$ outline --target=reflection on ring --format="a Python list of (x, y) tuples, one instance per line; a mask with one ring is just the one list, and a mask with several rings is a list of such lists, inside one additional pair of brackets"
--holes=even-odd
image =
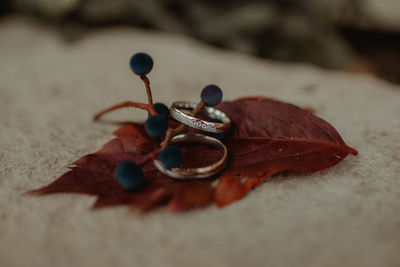
[(177, 168), (167, 169), (162, 162), (157, 159), (153, 160), (155, 166), (160, 172), (173, 178), (180, 179), (196, 179), (206, 178), (214, 175), (222, 170), (226, 166), (227, 160), (227, 156), (228, 152), (226, 146), (222, 142), (215, 138), (201, 134), (193, 133), (187, 133), (174, 136), (169, 143), (193, 142), (207, 144), (214, 146), (223, 151), (223, 156), (215, 163), (211, 165), (205, 167), (193, 168)]

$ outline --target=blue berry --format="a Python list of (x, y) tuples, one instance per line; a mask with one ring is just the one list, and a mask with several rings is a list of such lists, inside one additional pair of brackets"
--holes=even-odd
[(149, 116), (147, 120), (146, 119), (145, 127), (146, 131), (150, 136), (155, 137), (162, 137), (166, 132), (168, 128), (168, 118), (164, 116), (160, 115), (155, 115), (157, 116)]
[(167, 169), (175, 168), (178, 167), (182, 166), (183, 161), (183, 157), (182, 152), (180, 148), (174, 145), (168, 145), (164, 150), (160, 152), (158, 156), (160, 161), (164, 164)]
[(127, 190), (132, 190), (137, 188), (142, 184), (143, 180), (143, 173), (141, 167), (135, 163), (130, 161), (123, 161), (125, 162), (120, 162), (115, 169), (114, 174), (114, 176), (121, 187)]
[[(161, 103), (155, 103), (154, 106), (155, 109), (158, 114), (158, 115), (166, 117), (168, 117), (169, 113), (169, 109), (168, 108), (165, 104)], [(149, 116), (151, 116), (150, 113)]]
[(130, 62), (130, 66), (132, 71), (136, 74), (142, 76), (147, 75), (152, 69), (153, 65), (153, 61), (151, 57), (147, 54), (143, 53), (136, 53), (131, 57)]
[[(217, 133), (205, 132), (206, 135), (213, 137), (219, 140), (223, 139), (225, 137), (226, 133)], [(212, 118), (207, 121), (211, 122), (218, 123), (222, 123), (224, 122), (219, 119), (213, 118)]]
[(218, 86), (214, 85), (209, 85), (205, 87), (204, 87), (201, 93), (201, 98), (206, 104), (208, 106), (212, 107), (217, 105), (221, 102), (223, 95), (222, 91)]

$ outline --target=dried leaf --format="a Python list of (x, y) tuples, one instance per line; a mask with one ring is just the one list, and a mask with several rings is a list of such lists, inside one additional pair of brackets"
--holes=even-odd
[[(88, 194), (98, 196), (93, 208), (117, 205), (130, 205), (133, 210), (145, 211), (168, 203), (171, 213), (205, 206), (213, 202), (222, 207), (244, 197), (249, 190), (259, 185), (270, 176), (283, 171), (312, 172), (331, 167), (339, 162), (350, 153), (357, 155), (357, 151), (347, 146), (337, 132), (330, 124), (307, 111), (293, 105), (262, 97), (241, 99), (231, 102), (224, 102), (217, 107), (225, 112), (233, 120), (233, 132), (224, 140), (230, 153), (229, 163), (227, 167), (218, 177), (202, 180), (176, 180), (159, 173), (150, 162), (143, 166), (145, 181), (141, 188), (133, 192), (124, 191), (117, 183), (113, 176), (114, 167), (120, 162), (125, 160), (138, 161), (159, 145), (158, 141), (147, 136), (142, 125), (130, 123), (113, 132), (116, 138), (108, 142), (97, 152), (83, 157), (75, 162), (71, 170), (47, 186), (31, 192), (42, 194), (67, 192)], [(194, 150), (191, 144), (183, 146), (185, 165), (206, 166), (221, 156), (220, 152), (214, 150), (210, 152), (210, 148), (198, 147)]]
[(346, 145), (338, 133), (329, 123), (307, 111), (290, 104), (266, 98), (244, 98), (231, 102), (224, 102), (218, 108), (227, 113), (233, 122), (233, 135), (227, 142), (231, 155), (230, 164), (225, 173), (243, 176), (268, 176), (282, 171), (311, 172), (331, 167), (339, 162), (350, 153), (357, 154), (356, 150)]
[(241, 180), (242, 179), (238, 179), (238, 177), (228, 176), (224, 176), (220, 178), (220, 181), (214, 192), (214, 199), (216, 203), (219, 207), (223, 207), (233, 202), (242, 198), (246, 195), (247, 190), (245, 189), (247, 188), (242, 185)]

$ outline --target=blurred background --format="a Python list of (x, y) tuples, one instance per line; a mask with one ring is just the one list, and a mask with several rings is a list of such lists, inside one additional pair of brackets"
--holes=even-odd
[(290, 62), (306, 62), (326, 68), (358, 72), (368, 72), (394, 83), (400, 83), (400, 0), (395, 0), (0, 0), (0, 18), (14, 14), (36, 18), (42, 22), (55, 25), (61, 37), (67, 42), (77, 41), (93, 29), (115, 25), (125, 25), (147, 29), (153, 29), (186, 35), (212, 45), (274, 60)]

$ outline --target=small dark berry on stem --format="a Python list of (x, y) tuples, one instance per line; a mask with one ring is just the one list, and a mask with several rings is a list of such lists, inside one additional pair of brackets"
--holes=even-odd
[(147, 54), (143, 53), (135, 53), (131, 58), (130, 62), (130, 66), (133, 72), (138, 75), (141, 76), (147, 75), (152, 69), (153, 67), (153, 61), (151, 57)]
[(150, 136), (155, 137), (160, 137), (164, 136), (168, 128), (168, 118), (164, 116), (158, 115), (154, 116), (149, 116), (147, 120), (146, 119), (145, 127), (146, 131)]
[[(169, 113), (169, 109), (168, 108), (165, 104), (161, 103), (156, 103), (155, 102), (154, 107), (158, 115), (166, 117), (168, 117)], [(150, 113), (149, 116), (151, 116)]]
[(160, 152), (158, 156), (160, 161), (164, 164), (167, 169), (177, 168), (178, 167), (182, 166), (183, 161), (183, 157), (182, 152), (180, 148), (174, 145), (168, 145), (165, 149)]
[(212, 107), (218, 105), (222, 100), (223, 95), (222, 91), (218, 86), (214, 85), (207, 85), (209, 86), (204, 87), (201, 93), (201, 98), (206, 104), (208, 106)]
[(94, 116), (94, 120), (98, 120), (105, 114), (114, 110), (126, 107), (133, 107), (142, 109), (147, 110), (149, 114), (153, 116), (158, 115), (153, 104), (152, 94), (150, 86), (150, 81), (146, 76), (151, 70), (153, 66), (153, 62), (152, 58), (148, 55), (144, 53), (135, 53), (131, 58), (130, 62), (130, 66), (133, 72), (140, 76), (140, 79), (144, 82), (146, 91), (148, 98), (148, 104), (129, 101), (124, 102), (110, 107), (101, 111)]
[(114, 174), (114, 176), (117, 181), (121, 187), (127, 190), (132, 190), (136, 189), (142, 184), (143, 180), (143, 172), (140, 166), (135, 163), (136, 162), (128, 161), (124, 161), (119, 163), (115, 169)]

